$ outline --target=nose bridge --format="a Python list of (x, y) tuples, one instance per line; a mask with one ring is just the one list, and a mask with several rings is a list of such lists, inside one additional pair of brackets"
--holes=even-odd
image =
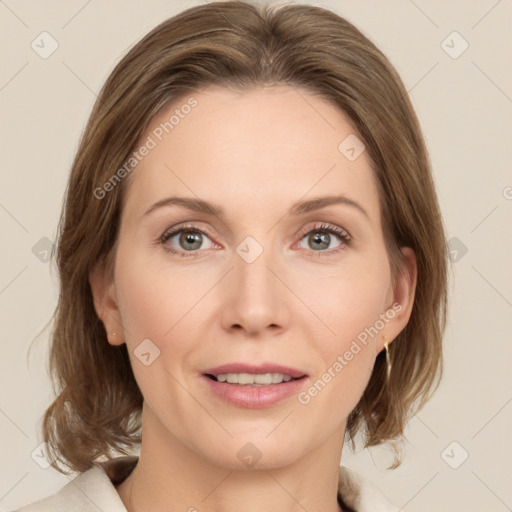
[(269, 242), (269, 237), (266, 241), (265, 247), (253, 237), (247, 237), (237, 248), (234, 266), (234, 278), (236, 281), (234, 285), (236, 287), (241, 299), (247, 295), (259, 301), (268, 301), (275, 295), (273, 292), (275, 277), (269, 269), (273, 267), (273, 252)]
[(269, 326), (282, 326), (285, 320), (286, 299), (283, 295), (283, 287), (274, 274), (275, 270), (275, 256), (270, 243), (271, 237), (267, 237), (265, 246), (252, 237), (247, 237), (237, 248), (234, 256), (233, 271), (227, 285), (229, 289), (228, 294), (230, 298), (226, 307), (228, 327), (236, 324), (252, 332), (256, 332)]

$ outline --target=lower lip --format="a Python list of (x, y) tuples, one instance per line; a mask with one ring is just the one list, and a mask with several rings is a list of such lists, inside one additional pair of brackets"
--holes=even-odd
[(250, 386), (246, 385), (230, 384), (226, 382), (218, 382), (202, 374), (202, 378), (206, 380), (209, 387), (216, 395), (235, 406), (258, 409), (272, 406), (285, 399), (298, 393), (307, 379), (307, 376), (286, 382), (262, 386)]

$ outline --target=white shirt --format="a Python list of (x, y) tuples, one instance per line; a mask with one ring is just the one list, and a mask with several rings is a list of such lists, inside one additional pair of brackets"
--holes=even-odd
[[(13, 512), (99, 512), (127, 512), (125, 507), (115, 487), (127, 477), (138, 461), (138, 456), (121, 456), (106, 462), (97, 463), (90, 469), (80, 474), (54, 494), (17, 509)], [(342, 465), (339, 474), (338, 491), (347, 506), (353, 508), (355, 512), (398, 512), (398, 508), (391, 504), (378, 489), (374, 484)]]

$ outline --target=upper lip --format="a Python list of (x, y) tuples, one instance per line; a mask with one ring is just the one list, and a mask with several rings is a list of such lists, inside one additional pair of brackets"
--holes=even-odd
[(273, 373), (278, 373), (289, 376), (293, 378), (299, 378), (308, 374), (298, 369), (272, 363), (263, 363), (257, 366), (243, 363), (229, 363), (214, 368), (206, 369), (203, 373), (206, 375), (211, 375), (218, 376), (219, 374), (236, 373), (258, 374)]

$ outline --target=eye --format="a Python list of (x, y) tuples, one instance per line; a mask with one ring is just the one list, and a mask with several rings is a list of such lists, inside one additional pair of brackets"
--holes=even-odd
[[(324, 255), (320, 253), (326, 253), (330, 254), (338, 252), (351, 244), (351, 236), (343, 229), (336, 226), (321, 224), (322, 225), (317, 225), (302, 235), (301, 242), (305, 240), (306, 246), (300, 245), (298, 246), (300, 247), (316, 251), (318, 256)], [(338, 240), (338, 244), (333, 248), (331, 244), (337, 240)]]
[(200, 249), (208, 249), (214, 247), (214, 245), (207, 233), (193, 225), (186, 226), (183, 226), (166, 231), (159, 240), (167, 251), (178, 254), (184, 257), (197, 256)]
[[(180, 226), (172, 228), (167, 231), (160, 237), (159, 241), (163, 246), (166, 251), (185, 257), (196, 257), (200, 255), (201, 249), (208, 249), (216, 247), (220, 247), (211, 240), (207, 230), (201, 229), (194, 225), (190, 225)], [(300, 238), (299, 247), (312, 250), (311, 255), (318, 256), (322, 256), (336, 253), (351, 245), (351, 237), (348, 232), (343, 229), (333, 225), (319, 224), (299, 235)], [(337, 238), (338, 243), (333, 249), (332, 244)], [(301, 244), (305, 240), (307, 246), (305, 247)]]

